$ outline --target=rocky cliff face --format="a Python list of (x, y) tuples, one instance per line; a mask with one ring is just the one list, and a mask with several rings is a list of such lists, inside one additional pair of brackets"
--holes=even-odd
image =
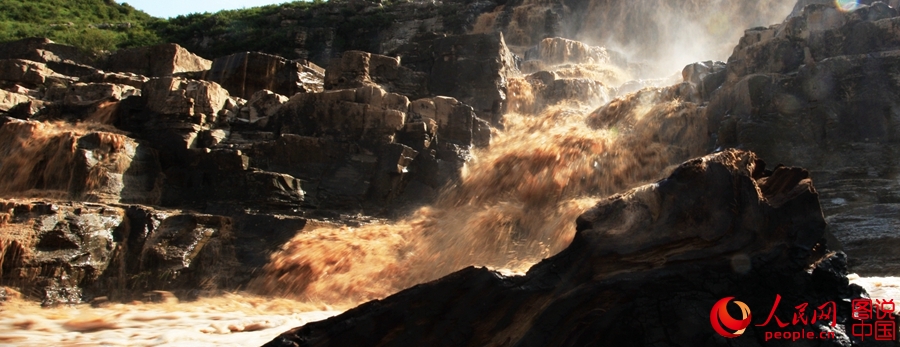
[(795, 162), (808, 168), (818, 183), (822, 197), (822, 204), (835, 235), (844, 242), (846, 252), (859, 257), (850, 262), (856, 271), (882, 274), (895, 273), (897, 266), (894, 255), (878, 251), (879, 247), (896, 242), (893, 235), (898, 224), (896, 210), (897, 168), (895, 147), (900, 119), (897, 112), (896, 53), (899, 46), (894, 34), (894, 24), (898, 19), (896, 10), (879, 1), (847, 13), (828, 5), (812, 5), (780, 25), (748, 31), (728, 61), (725, 84), (710, 97), (706, 113), (717, 147), (739, 147), (753, 150), (775, 162)]
[[(617, 191), (675, 170), (667, 180), (605, 200), (579, 220), (577, 236), (567, 250), (533, 268), (526, 277), (504, 277), (472, 268), (349, 313), (351, 323), (325, 323), (295, 330), (274, 342), (432, 344), (435, 331), (445, 331), (458, 344), (581, 345), (607, 336), (623, 345), (636, 335), (648, 343), (722, 344), (699, 325), (674, 329), (672, 322), (703, 322), (707, 301), (738, 293), (756, 308), (778, 293), (793, 301), (838, 301), (863, 295), (845, 284), (846, 262), (832, 233), (843, 242), (853, 270), (866, 274), (892, 273), (898, 266), (891, 248), (897, 223), (897, 143), (896, 9), (880, 2), (848, 12), (817, 3), (797, 11), (782, 24), (746, 30), (727, 63), (712, 61), (689, 64), (675, 80), (634, 80), (654, 72), (647, 64), (676, 51), (715, 55), (719, 48), (708, 45), (774, 16), (786, 17), (790, 6), (776, 2), (694, 1), (668, 2), (557, 2), (337, 3), (313, 11), (285, 12), (272, 17), (296, 43), (293, 57), (238, 51), (208, 61), (174, 44), (91, 57), (44, 39), (4, 43), (0, 65), (0, 167), (2, 280), (51, 305), (105, 296), (126, 300), (152, 290), (169, 290), (186, 297), (245, 287), (273, 253), (299, 232), (334, 225), (364, 226), (376, 217), (394, 217), (442, 197), (441, 211), (425, 209), (416, 230), (437, 238), (423, 249), (433, 250), (455, 241), (478, 249), (453, 250), (429, 259), (396, 251), (400, 258), (442, 260), (431, 267), (452, 272), (476, 253), (501, 263), (524, 249), (545, 257), (567, 245), (565, 222), (540, 220), (576, 214), (570, 199)], [(754, 154), (730, 150), (673, 167), (681, 161), (733, 147), (752, 150), (771, 162), (801, 165), (807, 168), (764, 170)], [(464, 321), (493, 320), (469, 331), (429, 322), (441, 315)], [(667, 323), (658, 315), (641, 328), (636, 310), (650, 308), (683, 315)], [(198, 48), (231, 38), (200, 36), (185, 46)], [(489, 298), (483, 308), (455, 311), (447, 298), (458, 298), (464, 307), (477, 307), (484, 294)], [(503, 129), (515, 128), (531, 145), (513, 142)], [(476, 154), (487, 157), (479, 172), (470, 172)], [(508, 152), (490, 153), (499, 138)], [(355, 332), (372, 321), (377, 331)], [(482, 180), (470, 185), (457, 184), (465, 177)], [(718, 19), (708, 13), (742, 13)], [(666, 289), (678, 295), (659, 298)]]
[(829, 226), (850, 255), (854, 271), (871, 274), (893, 274), (897, 267), (894, 255), (879, 248), (896, 242), (893, 234), (898, 222), (895, 217), (897, 168), (894, 150), (898, 125), (894, 58), (897, 48), (893, 23), (898, 19), (896, 9), (880, 1), (848, 11), (837, 8), (832, 4), (813, 4), (798, 11), (781, 24), (747, 30), (727, 62), (705, 62), (688, 65), (683, 71), (681, 83), (666, 88), (651, 90), (646, 89), (611, 102), (594, 111), (589, 122), (597, 128), (634, 127), (647, 108), (670, 114), (676, 113), (665, 109), (675, 102), (693, 106), (707, 122), (707, 151), (735, 148), (752, 150), (776, 163), (797, 163), (806, 167), (817, 180)]
[[(740, 146), (756, 150), (774, 160), (786, 162), (792, 160), (810, 168), (819, 181), (823, 196), (823, 205), (835, 234), (844, 241), (847, 253), (859, 255), (856, 270), (877, 273), (894, 273), (897, 268), (892, 253), (878, 250), (895, 242), (897, 201), (892, 192), (897, 190), (897, 154), (894, 150), (900, 122), (897, 111), (896, 55), (898, 46), (893, 28), (898, 19), (896, 10), (882, 3), (875, 3), (847, 14), (825, 5), (810, 5), (799, 15), (778, 26), (764, 30), (748, 32), (729, 61), (729, 83), (710, 100), (709, 117), (712, 127), (717, 130), (717, 146)], [(765, 74), (749, 74), (744, 71), (758, 71)]]
[[(234, 30), (196, 30), (179, 34), (182, 38), (178, 43), (204, 56), (226, 55), (225, 48), (231, 47), (231, 51), (244, 50), (240, 45), (294, 59), (308, 60), (322, 66), (350, 49), (380, 54), (391, 55), (421, 37), (435, 33), (448, 35), (493, 33), (501, 32), (512, 51), (520, 56), (546, 38), (563, 37), (623, 52), (634, 61), (644, 63), (645, 74), (641, 78), (656, 77), (673, 71), (691, 62), (706, 59), (724, 59), (744, 29), (779, 22), (790, 13), (794, 3), (774, 0), (750, 1), (679, 0), (662, 3), (650, 0), (624, 2), (604, 0), (584, 1), (557, 0), (549, 1), (514, 0), (469, 0), (437, 2), (415, 0), (384, 3), (361, 1), (333, 1), (306, 9), (288, 8), (270, 14), (264, 18), (251, 18), (233, 23)], [(214, 26), (215, 22), (211, 20), (202, 25)]]
[[(8, 200), (10, 217), (3, 222), (20, 233), (2, 236), (6, 257), (2, 274), (5, 281), (21, 286), (47, 304), (68, 303), (105, 294), (124, 299), (150, 289), (167, 289), (187, 296), (245, 285), (253, 269), (265, 263), (267, 255), (304, 227), (308, 218), (352, 223), (353, 215), (392, 215), (432, 200), (443, 187), (458, 180), (475, 147), (487, 148), (505, 110), (508, 79), (519, 76), (514, 59), (499, 33), (422, 40), (431, 47), (427, 54), (405, 66), (396, 58), (362, 52), (348, 52), (325, 70), (311, 63), (260, 53), (238, 53), (209, 62), (174, 44), (121, 51), (99, 60), (24, 59), (42, 56), (67, 56), (71, 48), (40, 39), (9, 43), (11, 59), (0, 60), (4, 120), (0, 126), (1, 170), (4, 176), (0, 192)], [(91, 260), (83, 267), (69, 265), (80, 258)], [(21, 212), (33, 205), (42, 206), (39, 213)], [(225, 277), (221, 272), (229, 266), (239, 269)], [(29, 225), (48, 218), (58, 222), (41, 224)], [(259, 234), (261, 227), (280, 236)], [(473, 70), (471, 74), (455, 75), (461, 69)], [(36, 248), (56, 255), (33, 253)], [(113, 219), (92, 216), (107, 213)]]

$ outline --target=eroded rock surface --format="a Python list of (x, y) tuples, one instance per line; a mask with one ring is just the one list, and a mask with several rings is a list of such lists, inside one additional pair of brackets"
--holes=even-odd
[(166, 77), (185, 72), (203, 72), (211, 68), (213, 62), (193, 54), (177, 44), (170, 43), (146, 47), (141, 47), (116, 51), (107, 58), (105, 64), (105, 70), (116, 72), (126, 72), (151, 77)]
[(219, 83), (233, 95), (249, 99), (253, 93), (265, 89), (284, 95), (293, 95), (300, 92), (317, 92), (322, 90), (323, 69), (309, 62), (301, 61), (291, 61), (281, 57), (257, 52), (245, 52), (215, 59), (209, 71), (203, 73), (203, 79)]
[(900, 126), (897, 69), (900, 64), (900, 43), (893, 33), (898, 19), (896, 10), (879, 1), (851, 12), (840, 11), (832, 5), (814, 4), (780, 25), (748, 31), (727, 63), (727, 82), (710, 98), (706, 114), (718, 148), (737, 147), (753, 150), (773, 162), (795, 163), (809, 169), (817, 181), (822, 197), (822, 204), (831, 228), (850, 256), (853, 270), (865, 274), (894, 274), (900, 267), (897, 256), (883, 246), (895, 244), (900, 215), (892, 213), (900, 202), (892, 192), (899, 189), (896, 145), (900, 139)]
[(174, 77), (165, 77), (163, 78), (154, 78), (145, 83), (147, 109), (165, 115), (182, 115), (202, 117), (204, 119), (198, 123), (204, 122), (207, 117), (215, 117), (223, 108), (229, 96), (228, 92), (218, 84), (214, 82), (190, 80)]
[(93, 73), (98, 70), (90, 65), (95, 65), (99, 57), (88, 55), (83, 51), (75, 47), (57, 43), (51, 40), (44, 38), (28, 38), (20, 40), (8, 42), (0, 44), (0, 59), (24, 59), (47, 64), (54, 72), (69, 76), (80, 76)]
[(668, 137), (685, 148), (705, 147), (707, 151), (735, 148), (752, 150), (773, 163), (795, 163), (808, 169), (817, 182), (830, 229), (843, 244), (853, 270), (862, 274), (881, 275), (894, 274), (899, 268), (898, 259), (889, 245), (896, 244), (895, 233), (900, 222), (895, 215), (898, 172), (896, 146), (899, 123), (897, 71), (899, 43), (891, 32), (898, 18), (896, 10), (880, 1), (855, 6), (855, 10), (837, 9), (833, 3), (815, 3), (797, 11), (781, 24), (747, 30), (726, 64), (710, 61), (691, 64), (683, 69), (681, 83), (666, 88), (644, 89), (619, 98), (597, 109), (588, 120), (592, 126), (613, 130), (623, 126), (639, 130), (641, 116), (656, 114), (700, 114), (706, 120), (708, 137), (689, 135), (698, 128), (692, 122), (669, 126)]
[(506, 45), (502, 33), (449, 36), (420, 36), (391, 54), (399, 55), (405, 67), (428, 74), (428, 91), (433, 95), (447, 96), (455, 98), (473, 107), (477, 116), (499, 126), (502, 116), (507, 110), (508, 79), (519, 75), (515, 57)]
[(343, 54), (341, 58), (332, 60), (326, 72), (324, 85), (325, 89), (345, 89), (366, 86), (377, 85), (389, 92), (401, 94), (411, 98), (418, 98), (428, 96), (427, 73), (414, 71), (400, 65), (400, 59), (381, 55), (358, 51), (348, 51)]

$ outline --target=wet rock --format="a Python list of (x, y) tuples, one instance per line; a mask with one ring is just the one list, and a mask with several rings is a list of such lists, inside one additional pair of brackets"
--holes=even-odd
[(169, 43), (153, 46), (133, 48), (115, 51), (107, 58), (104, 69), (110, 71), (131, 73), (151, 77), (166, 77), (185, 72), (202, 72), (210, 69), (213, 62), (193, 54), (177, 44)]
[[(321, 206), (358, 208), (374, 203), (385, 203), (400, 195), (407, 183), (384, 183), (399, 177), (399, 182), (428, 181), (435, 190), (459, 174), (459, 170), (470, 157), (469, 151), (476, 145), (487, 146), (490, 141), (490, 127), (486, 122), (477, 118), (472, 108), (452, 98), (440, 97), (421, 99), (411, 103), (405, 96), (386, 92), (378, 87), (369, 86), (314, 94), (297, 94), (284, 105), (271, 123), (280, 131), (281, 138), (273, 143), (254, 145), (250, 153), (254, 163), (263, 169), (289, 173), (311, 181), (306, 186)], [(399, 144), (403, 145), (404, 153), (417, 152), (411, 158), (423, 157), (425, 161), (440, 167), (427, 169), (416, 164), (417, 158), (408, 166), (410, 174), (400, 173), (388, 180), (380, 178), (385, 171), (379, 168), (396, 167), (400, 159), (384, 157), (385, 151), (394, 152)]]
[(410, 98), (419, 98), (428, 96), (427, 74), (409, 69), (400, 65), (400, 59), (381, 55), (358, 51), (348, 51), (339, 59), (333, 60), (326, 71), (324, 85), (326, 90), (355, 88), (376, 85), (389, 92), (405, 95)]
[(4, 286), (0, 286), (0, 303), (6, 302), (12, 299), (22, 299), (22, 294), (19, 292), (9, 287)]
[(134, 248), (130, 254), (134, 273), (138, 279), (129, 281), (134, 288), (135, 294), (153, 289), (156, 299), (168, 301), (177, 301), (172, 292), (183, 298), (190, 299), (202, 294), (207, 295), (215, 294), (226, 288), (232, 288), (237, 285), (236, 280), (232, 275), (238, 271), (240, 264), (236, 258), (233, 223), (229, 217), (191, 213), (179, 213), (172, 211), (159, 212), (146, 209), (135, 209), (128, 212), (133, 226), (137, 226), (128, 237)]
[(291, 96), (297, 93), (309, 93), (322, 91), (322, 81), (324, 77), (324, 70), (310, 62), (302, 61), (291, 61), (281, 57), (257, 52), (245, 52), (215, 59), (209, 71), (203, 74), (202, 79), (218, 83), (228, 90), (230, 94), (243, 98), (248, 99), (257, 91), (267, 89), (279, 94)]
[(309, 181), (313, 184), (321, 179), (330, 168), (350, 151), (348, 146), (321, 138), (312, 137), (293, 134), (283, 134), (274, 140), (256, 143), (247, 152), (252, 166), (270, 171), (286, 173), (304, 180)]
[(699, 98), (708, 99), (716, 89), (717, 89), (725, 82), (726, 72), (726, 66), (723, 62), (717, 61), (707, 61), (694, 63), (687, 66), (682, 70), (683, 81), (688, 82), (696, 86), (700, 95)]
[(163, 298), (174, 299), (173, 293), (190, 299), (201, 292), (210, 293), (237, 285), (231, 276), (240, 264), (236, 259), (232, 220), (227, 217), (156, 209), (135, 205), (127, 207), (96, 204), (1, 201), (4, 221), (0, 228), (4, 231), (0, 239), (4, 247), (3, 281), (21, 288), (30, 296), (41, 300), (48, 306), (79, 303), (84, 300), (98, 306), (110, 300), (131, 300), (150, 290)]
[(900, 105), (896, 66), (900, 66), (900, 45), (891, 33), (898, 19), (894, 10), (883, 3), (874, 3), (849, 13), (838, 10), (831, 4), (813, 4), (781, 24), (747, 31), (727, 65), (728, 78), (723, 86), (710, 98), (705, 112), (718, 148), (738, 147), (753, 150), (772, 161), (796, 163), (810, 169), (821, 190), (823, 206), (832, 229), (850, 256), (853, 271), (866, 275), (889, 275), (899, 266), (895, 257), (882, 246), (897, 242), (890, 236), (900, 223), (898, 217), (877, 211), (891, 211), (897, 200), (887, 192), (897, 188), (898, 168), (896, 145), (900, 131), (897, 109)]
[[(784, 307), (775, 311), (783, 322), (799, 303), (836, 303), (836, 330), (823, 321), (803, 326), (809, 331), (834, 331), (837, 345), (849, 346), (860, 341), (847, 335), (850, 313), (849, 299), (864, 297), (861, 287), (846, 284), (846, 256), (827, 252), (825, 224), (815, 190), (805, 170), (780, 168), (772, 172), (751, 152), (728, 151), (685, 162), (666, 179), (604, 199), (576, 220), (576, 235), (568, 248), (532, 267), (525, 276), (505, 276), (487, 269), (467, 268), (438, 280), (408, 289), (384, 299), (366, 303), (337, 317), (289, 330), (265, 346), (387, 345), (429, 344), (446, 345), (488, 345), (495, 342), (519, 346), (591, 345), (601, 343), (629, 345), (730, 345), (732, 341), (721, 337), (710, 327), (709, 310), (719, 299), (732, 296), (748, 305), (755, 312), (767, 312), (778, 294)], [(737, 341), (750, 346), (765, 345), (764, 333), (778, 327), (760, 327), (767, 315), (753, 314), (752, 323)]]
[(539, 113), (546, 107), (565, 102), (573, 101), (596, 105), (601, 104), (609, 100), (614, 91), (602, 83), (593, 79), (585, 78), (561, 78), (557, 73), (549, 71), (539, 71), (526, 77), (526, 81), (530, 86), (530, 92), (533, 97), (527, 104), (517, 104), (512, 106), (517, 112), (530, 113)]
[(172, 292), (160, 290), (156, 290), (142, 294), (144, 295), (145, 302), (149, 302), (169, 304), (178, 304), (179, 300)]
[(539, 43), (526, 51), (524, 58), (523, 66), (529, 66), (528, 70), (523, 69), (523, 73), (531, 73), (544, 70), (551, 66), (570, 63), (577, 64), (586, 64), (607, 65), (625, 67), (627, 66), (627, 61), (621, 53), (611, 51), (604, 47), (595, 46), (591, 46), (578, 41), (557, 37), (543, 39)]
[(216, 233), (230, 233), (230, 225), (231, 221), (227, 218), (219, 216), (191, 215), (179, 215), (164, 219), (148, 237), (144, 242), (144, 246), (140, 253), (139, 268), (144, 269), (155, 269), (176, 272), (190, 267), (198, 255), (211, 240)]
[(165, 77), (161, 78), (154, 78), (144, 84), (143, 94), (145, 97), (147, 110), (166, 115), (183, 115), (195, 117), (197, 124), (205, 124), (207, 120), (212, 121), (224, 107), (229, 97), (228, 92), (217, 83), (205, 81), (189, 80), (173, 77)]
[(378, 165), (371, 179), (371, 186), (367, 194), (370, 201), (383, 202), (391, 202), (400, 196), (409, 180), (409, 167), (418, 154), (416, 150), (401, 144), (390, 144), (382, 148), (378, 156)]
[(245, 283), (256, 276), (257, 270), (269, 262), (271, 254), (279, 249), (289, 240), (295, 237), (299, 230), (304, 230), (308, 222), (306, 218), (289, 214), (275, 214), (268, 212), (249, 212), (244, 210), (238, 213), (228, 212), (233, 221), (234, 240), (236, 257), (241, 266), (232, 271), (231, 281), (238, 283)]
[(89, 201), (135, 203), (156, 203), (159, 197), (160, 168), (155, 150), (148, 148), (143, 144), (125, 136), (106, 132), (95, 132), (81, 133), (68, 129), (60, 129), (37, 122), (12, 120), (0, 126), (0, 137), (5, 155), (0, 160), (4, 181), (0, 183), (0, 192), (7, 194), (27, 194), (56, 196), (74, 200)]
[[(436, 97), (429, 100), (434, 106), (434, 112), (433, 119), (437, 125), (438, 141), (463, 146), (470, 146), (473, 142), (473, 134), (475, 115), (474, 110), (469, 106), (464, 104), (453, 98), (445, 97)], [(426, 119), (431, 115), (423, 114), (421, 118)]]
[[(890, 180), (895, 176), (897, 164), (892, 144), (897, 142), (898, 120), (894, 110), (900, 102), (890, 91), (900, 89), (892, 78), (894, 73), (881, 67), (900, 63), (897, 52), (884, 52), (863, 56), (841, 56), (819, 62), (815, 66), (803, 67), (795, 76), (775, 75), (751, 75), (736, 83), (710, 102), (709, 118), (718, 130), (718, 146), (724, 147), (741, 145), (761, 152), (779, 161), (794, 160), (820, 172), (823, 184), (849, 179)], [(847, 197), (837, 196), (826, 196), (828, 200)], [(863, 202), (860, 198), (849, 201)], [(869, 203), (879, 203), (876, 198)]]
[(359, 144), (291, 134), (282, 134), (277, 140), (254, 144), (246, 153), (250, 158), (249, 165), (260, 169), (288, 174), (302, 179), (303, 190), (307, 192), (304, 203), (321, 208), (348, 209), (369, 208), (375, 210), (384, 209), (389, 203), (402, 202), (398, 198), (409, 182), (418, 176), (411, 173), (411, 165), (416, 159), (419, 152), (407, 146), (395, 143), (385, 144), (371, 144), (361, 148)]
[(91, 299), (90, 303), (91, 307), (95, 308), (99, 308), (106, 307), (110, 305), (109, 298), (105, 296), (99, 296), (101, 297), (96, 297), (92, 299)]
[(249, 166), (249, 157), (238, 150), (222, 149), (213, 150), (195, 150), (187, 151), (186, 163), (172, 167), (166, 172), (167, 178), (166, 187), (162, 199), (164, 204), (170, 206), (202, 206), (215, 203), (228, 203), (240, 206), (264, 207), (275, 209), (296, 209), (304, 204), (306, 193), (303, 189), (301, 180), (287, 174), (260, 170)]
[(115, 230), (124, 220), (123, 210), (106, 206), (74, 203), (53, 204), (49, 203), (22, 204), (3, 200), (3, 212), (7, 217), (1, 228), (5, 231), (0, 239), (4, 246), (3, 282), (17, 287), (40, 298), (45, 306), (53, 306), (61, 304), (75, 304), (81, 302), (81, 287), (96, 281), (109, 266), (113, 255)]

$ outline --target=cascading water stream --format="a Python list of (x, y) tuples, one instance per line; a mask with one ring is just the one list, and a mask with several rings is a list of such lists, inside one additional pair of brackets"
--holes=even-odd
[[(491, 146), (473, 151), (473, 160), (466, 165), (459, 181), (443, 190), (438, 199), (401, 220), (340, 227), (319, 226), (302, 230), (273, 255), (244, 293), (190, 303), (118, 304), (102, 308), (63, 308), (39, 311), (35, 305), (13, 300), (19, 307), (1, 314), (0, 343), (51, 342), (62, 336), (72, 343), (147, 345), (184, 341), (207, 341), (197, 336), (271, 330), (268, 335), (235, 335), (226, 342), (236, 345), (264, 342), (282, 330), (325, 317), (367, 301), (382, 298), (413, 285), (436, 279), (472, 264), (517, 273), (566, 247), (573, 238), (575, 218), (600, 198), (665, 176), (671, 166), (708, 151), (706, 120), (698, 105), (681, 99), (673, 88), (655, 87), (624, 95), (624, 83), (647, 74), (647, 69), (616, 66), (611, 61), (571, 62), (553, 55), (562, 50), (563, 57), (588, 55), (582, 46), (570, 45), (540, 52), (545, 61), (539, 70), (550, 70), (556, 79), (580, 79), (597, 97), (587, 102), (564, 98), (559, 102), (541, 99), (534, 83), (523, 77), (507, 80), (508, 112), (504, 117), (502, 131), (494, 130)], [(59, 192), (59, 198), (71, 195), (72, 179), (88, 180), (74, 187), (100, 188), (105, 177), (89, 172), (75, 178), (66, 167), (75, 159), (78, 138), (97, 129), (75, 128), (53, 123), (24, 122), (15, 126), (5, 125), (0, 133), (0, 148), (17, 150), (0, 155), (0, 194), (26, 196), (34, 189)], [(659, 55), (686, 54), (664, 58), (653, 67), (671, 74), (673, 66), (723, 53), (722, 44), (731, 48), (742, 30), (728, 30), (727, 26), (746, 27), (782, 19), (789, 4), (761, 12), (760, 18), (743, 18), (735, 24), (728, 21), (743, 10), (715, 0), (714, 4), (731, 9), (698, 24), (681, 17), (658, 21), (668, 34), (682, 38), (661, 43)], [(522, 46), (534, 44), (523, 26), (532, 16), (546, 16), (544, 4), (536, 1), (515, 11), (504, 29), (507, 41)], [(91, 148), (92, 158), (116, 173), (116, 153), (128, 149), (119, 134), (97, 130), (100, 145)], [(643, 35), (624, 41), (619, 31), (588, 38), (593, 32), (579, 28), (560, 28), (581, 34), (576, 39), (616, 42), (630, 57), (646, 53), (647, 46), (636, 47)], [(583, 26), (617, 17), (623, 9), (618, 5), (606, 12), (593, 7), (610, 6), (610, 1), (594, 1), (578, 23)], [(496, 31), (501, 12), (483, 14), (475, 23), (475, 32)], [(4, 241), (0, 250), (0, 272), (7, 254), (27, 248), (17, 241)], [(647, 18), (660, 18), (672, 8), (649, 5)], [(108, 120), (116, 107), (112, 105), (95, 116), (102, 122)], [(174, 329), (187, 325), (192, 334), (160, 333), (163, 329)], [(689, 0), (688, 8), (678, 10), (708, 15)], [(88, 338), (81, 332), (104, 331), (102, 338)], [(675, 35), (680, 26), (689, 35)], [(713, 35), (699, 36), (704, 27)], [(770, 0), (751, 6), (766, 6)]]
[[(472, 162), (467, 164), (461, 181), (445, 190), (435, 203), (396, 223), (370, 224), (355, 228), (318, 229), (299, 234), (274, 255), (253, 287), (260, 293), (335, 304), (355, 304), (383, 297), (415, 284), (432, 280), (467, 266), (475, 265), (522, 272), (541, 259), (556, 253), (570, 243), (574, 233), (574, 219), (600, 197), (662, 177), (667, 167), (690, 157), (703, 154), (706, 128), (698, 126), (700, 114), (695, 107), (673, 100), (664, 107), (652, 106), (659, 101), (657, 97), (645, 97), (652, 92), (631, 95), (622, 100), (622, 126), (632, 120), (629, 128), (594, 128), (588, 125), (592, 110), (607, 99), (588, 104), (571, 101), (549, 106), (536, 104), (528, 82), (518, 79), (510, 81), (510, 103), (514, 109), (528, 110), (543, 108), (539, 113), (511, 112), (504, 117), (504, 131), (496, 132), (490, 148), (476, 151)], [(666, 143), (659, 140), (663, 123), (694, 135)], [(614, 68), (601, 69), (592, 64), (593, 77), (601, 76), (603, 85), (616, 83), (619, 76)]]

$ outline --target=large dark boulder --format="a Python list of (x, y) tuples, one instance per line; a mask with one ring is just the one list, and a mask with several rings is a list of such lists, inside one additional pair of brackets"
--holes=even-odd
[[(467, 268), (436, 281), (418, 285), (387, 298), (362, 305), (339, 316), (290, 330), (265, 346), (429, 345), (434, 346), (560, 346), (623, 345), (764, 346), (766, 332), (780, 329), (771, 324), (760, 328), (778, 295), (782, 300), (775, 316), (786, 322), (801, 302), (816, 306), (836, 302), (836, 329), (826, 320), (794, 327), (816, 332), (834, 332), (837, 338), (827, 342), (837, 346), (861, 345), (861, 341), (844, 333), (851, 328), (849, 299), (863, 297), (865, 290), (846, 281), (846, 256), (829, 252), (824, 219), (809, 174), (804, 169), (779, 167), (770, 172), (753, 153), (731, 150), (684, 162), (666, 179), (604, 199), (576, 220), (576, 235), (568, 248), (532, 267), (526, 275), (509, 277), (485, 269)], [(717, 334), (709, 324), (712, 305), (724, 297), (734, 297), (752, 308), (752, 323), (742, 336), (731, 341)]]

